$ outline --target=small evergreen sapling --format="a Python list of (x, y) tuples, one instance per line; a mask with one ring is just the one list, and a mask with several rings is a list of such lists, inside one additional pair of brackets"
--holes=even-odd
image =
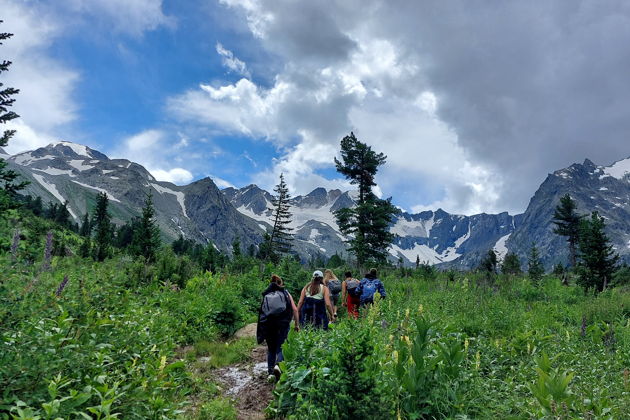
[(569, 245), (570, 262), (571, 266), (575, 267), (577, 259), (576, 255), (578, 240), (579, 242), (580, 224), (584, 216), (580, 215), (576, 212), (577, 205), (568, 193), (566, 194), (560, 198), (560, 202), (555, 209), (552, 223), (556, 225), (553, 231), (556, 234), (567, 237), (568, 247)]
[(535, 286), (539, 286), (542, 279), (545, 271), (542, 263), (540, 258), (540, 254), (538, 249), (533, 243), (528, 256), (528, 274), (531, 281)]

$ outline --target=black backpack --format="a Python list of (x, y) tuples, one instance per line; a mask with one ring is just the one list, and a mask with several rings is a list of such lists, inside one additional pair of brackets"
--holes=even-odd
[(285, 292), (280, 290), (276, 290), (265, 295), (263, 301), (261, 309), (261, 313), (266, 317), (277, 317), (281, 315), (286, 312), (288, 305), (288, 300)]

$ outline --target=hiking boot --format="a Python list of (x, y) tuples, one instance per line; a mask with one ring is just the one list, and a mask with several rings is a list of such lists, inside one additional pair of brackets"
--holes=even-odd
[(269, 374), (267, 378), (267, 382), (271, 384), (275, 383), (277, 380), (275, 374)]
[(275, 365), (273, 370), (273, 374), (275, 377), (277, 382), (278, 380), (279, 382), (281, 375), (281, 370), (278, 365)]

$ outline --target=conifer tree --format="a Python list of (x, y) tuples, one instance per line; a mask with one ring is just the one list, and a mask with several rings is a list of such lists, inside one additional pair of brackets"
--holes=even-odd
[(283, 174), (281, 174), (279, 182), (274, 189), (276, 196), (273, 197), (272, 202), (273, 207), (268, 210), (272, 210), (272, 229), (269, 238), (269, 247), (268, 251), (270, 259), (277, 262), (282, 254), (287, 254), (291, 248), (291, 242), (293, 238), (292, 233), (293, 228), (289, 226), (292, 220), (292, 215), (290, 211), (290, 197), (287, 185), (285, 183)]
[(111, 217), (108, 211), (108, 198), (106, 193), (101, 192), (97, 195), (95, 211), (92, 223), (95, 232), (94, 243), (92, 248), (93, 258), (98, 261), (102, 261), (110, 256), (110, 248), (112, 240), (112, 230)]
[(552, 223), (556, 225), (553, 231), (556, 234), (567, 237), (568, 247), (569, 245), (570, 262), (571, 266), (575, 268), (576, 262), (576, 253), (580, 230), (580, 222), (583, 216), (576, 213), (577, 205), (568, 193), (560, 198), (560, 202), (555, 209)]
[(79, 235), (83, 237), (88, 237), (91, 235), (92, 229), (88, 212), (87, 211), (84, 215), (79, 232)]
[(237, 236), (232, 243), (232, 255), (234, 259), (240, 258), (242, 255), (242, 253), (240, 240)]
[(358, 265), (362, 266), (368, 262), (384, 262), (388, 256), (387, 249), (392, 243), (394, 236), (388, 229), (394, 215), (398, 214), (399, 210), (391, 203), (391, 198), (384, 200), (377, 198), (372, 189), (376, 185), (375, 178), (379, 166), (386, 162), (386, 156), (382, 153), (376, 153), (367, 145), (359, 141), (352, 132), (341, 140), (341, 160), (335, 159), (336, 169), (348, 179), (351, 184), (358, 186), (358, 201), (356, 207), (339, 209), (335, 213), (336, 220), (342, 233), (349, 236), (349, 250), (355, 254)]
[(610, 283), (616, 270), (619, 257), (615, 252), (605, 232), (605, 223), (603, 217), (599, 216), (598, 212), (593, 212), (590, 219), (582, 220), (580, 232), (579, 251), (578, 278), (577, 283), (587, 291), (592, 288), (599, 292), (603, 291)]
[(540, 254), (538, 249), (533, 243), (528, 256), (528, 274), (530, 279), (535, 286), (538, 286), (540, 283), (544, 274), (544, 268), (540, 259)]
[(160, 232), (155, 220), (155, 211), (152, 199), (152, 194), (148, 193), (145, 199), (145, 204), (142, 210), (142, 214), (134, 231), (132, 248), (135, 255), (143, 256), (147, 262), (151, 263), (156, 260), (157, 252), (161, 245)]
[(505, 257), (501, 266), (501, 270), (503, 274), (514, 275), (522, 273), (521, 267), (521, 263), (518, 256), (513, 253), (508, 253)]
[(416, 259), (415, 263), (415, 267), (417, 271), (420, 265), (420, 258), (418, 253)]
[(496, 274), (497, 270), (498, 260), (496, 253), (493, 249), (490, 249), (482, 260), (480, 264), (480, 268), (481, 270), (491, 274)]
[[(8, 170), (6, 161), (0, 158), (0, 214), (7, 210), (17, 205), (15, 198), (16, 193), (27, 185), (27, 182), (17, 182), (18, 173), (12, 170)], [(12, 97), (20, 92), (19, 90), (11, 87), (4, 87), (4, 84), (0, 82), (0, 124), (5, 124), (14, 119), (20, 116), (9, 109), (14, 103), (16, 99)], [(4, 130), (0, 135), (0, 147), (5, 147), (16, 132), (15, 130)], [(0, 74), (10, 69), (11, 61), (2, 60), (0, 63)], [(14, 34), (6, 33), (0, 33), (0, 45), (2, 45), (2, 41), (11, 38)], [(0, 19), (0, 23), (4, 22)]]

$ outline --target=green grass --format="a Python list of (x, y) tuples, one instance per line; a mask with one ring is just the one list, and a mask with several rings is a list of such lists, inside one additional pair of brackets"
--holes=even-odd
[(193, 350), (186, 357), (190, 359), (198, 359), (201, 357), (206, 357), (210, 359), (204, 363), (209, 367), (214, 368), (218, 368), (238, 363), (247, 360), (256, 344), (254, 338), (246, 338), (237, 340), (223, 342), (221, 341), (200, 341), (194, 344)]

